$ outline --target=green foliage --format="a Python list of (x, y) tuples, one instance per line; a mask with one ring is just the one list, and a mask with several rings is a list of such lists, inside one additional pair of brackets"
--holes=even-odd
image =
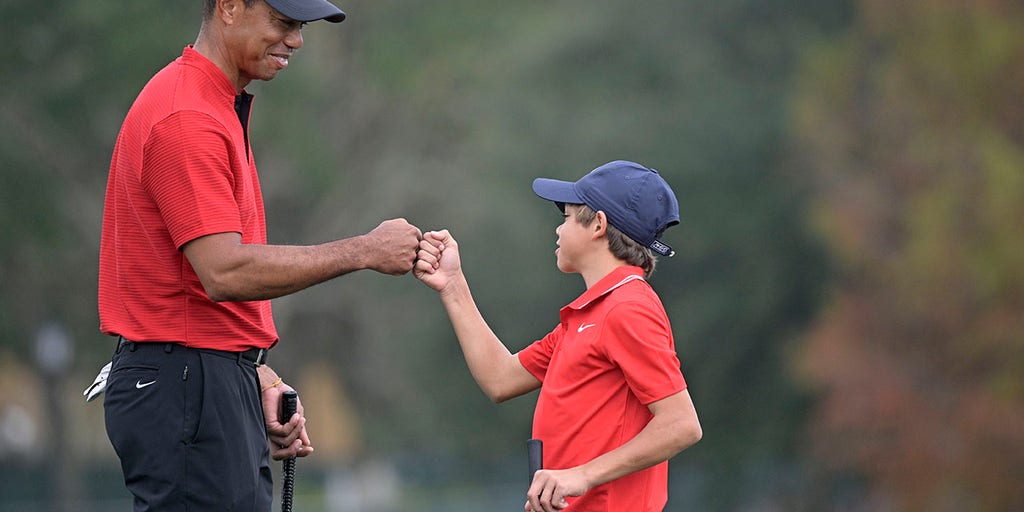
[(155, 21), (162, 13), (139, 3), (126, 7), (111, 1), (62, 1), (47, 3), (45, 16), (33, 2), (13, 2), (0, 24), (11, 43), (2, 74), (5, 86), (0, 92), (0, 217), (0, 270), (0, 304), (6, 314), (0, 315), (0, 345), (26, 350), (38, 325), (47, 320), (63, 321), (78, 340), (88, 340), (86, 350), (98, 336), (95, 326), (95, 276), (98, 230), (106, 167), (120, 118), (136, 91), (156, 66), (146, 53), (166, 44), (160, 37), (160, 28), (170, 29), (171, 24), (159, 24), (147, 33), (155, 38), (142, 38), (132, 20), (145, 19), (143, 13)]
[(865, 475), (875, 498), (903, 510), (1007, 510), (1021, 507), (1024, 498), (1018, 481), (1024, 437), (1005, 426), (1024, 422), (1024, 346), (1022, 340), (1024, 253), (1020, 228), (1024, 213), (1024, 141), (1021, 137), (1023, 97), (1014, 83), (1024, 70), (1024, 38), (1019, 29), (1024, 13), (1013, 1), (978, 4), (940, 1), (905, 5), (893, 11), (865, 1), (851, 35), (809, 61), (797, 108), (808, 166), (815, 171), (820, 228), (841, 263), (832, 302), (803, 349), (808, 373), (821, 394), (812, 426), (818, 438), (817, 452), (825, 463), (845, 470), (852, 467)]
[[(298, 170), (295, 181), (320, 167), (336, 169), (317, 175), (317, 190), (294, 196), (313, 200), (313, 216), (298, 214), (282, 229), (281, 209), (271, 203), (272, 232), (307, 233), (299, 241), (367, 229), (382, 216), (403, 214), (426, 229), (448, 226), (459, 239), (474, 293), (496, 332), (514, 350), (545, 334), (557, 321), (557, 310), (583, 290), (579, 277), (558, 275), (552, 256), (556, 210), (533, 196), (528, 183), (538, 175), (572, 180), (611, 158), (632, 158), (659, 169), (674, 186), (682, 204), (683, 224), (667, 234), (680, 251), (675, 259), (664, 259), (653, 281), (673, 317), (679, 352), (707, 434), (703, 442), (676, 462), (715, 473), (707, 493), (731, 496), (719, 505), (723, 510), (751, 497), (738, 491), (764, 475), (743, 469), (756, 459), (767, 472), (789, 463), (807, 401), (786, 377), (786, 352), (794, 335), (812, 312), (825, 271), (822, 255), (800, 221), (806, 189), (799, 176), (787, 174), (785, 110), (788, 73), (801, 45), (837, 23), (836, 6), (811, 3), (802, 11), (750, 2), (718, 2), (712, 6), (650, 1), (641, 9), (623, 2), (487, 5), (452, 2), (423, 6), (378, 2), (351, 8), (353, 33), (345, 36), (343, 65), (298, 97), (282, 91), (280, 80), (261, 89), (260, 118), (272, 118), (266, 107), (294, 113), (316, 105), (318, 132), (299, 128), (257, 135), (264, 148), (280, 149)], [(457, 432), (445, 441), (469, 463), (483, 453), (517, 453), (529, 431), (531, 398), (495, 408), (473, 387), (442, 312), (430, 294), (370, 277), (329, 286), (341, 294), (374, 297), (382, 306), (360, 312), (365, 350), (379, 355), (347, 362), (345, 371), (389, 376), (383, 392), (363, 382), (358, 395), (363, 410), (375, 410), (375, 440), (412, 449), (438, 431)], [(307, 35), (307, 47), (338, 49), (333, 31)], [(309, 137), (329, 139), (331, 145), (307, 152)]]
[[(792, 71), (802, 50), (847, 22), (845, 2), (806, 0), (784, 5), (747, 0), (688, 3), (671, 1), (472, 2), (463, 0), (423, 3), (354, 0), (342, 6), (350, 16), (341, 26), (315, 22), (304, 30), (305, 44), (280, 78), (248, 87), (257, 95), (251, 132), (266, 200), (271, 243), (313, 243), (366, 232), (386, 218), (404, 216), (424, 229), (450, 227), (463, 248), (466, 271), (485, 316), (510, 349), (520, 349), (556, 325), (558, 309), (582, 292), (582, 279), (558, 273), (553, 256), (557, 211), (529, 190), (534, 176), (574, 179), (606, 161), (622, 158), (640, 161), (664, 174), (680, 198), (683, 223), (666, 234), (679, 255), (661, 261), (653, 281), (673, 321), (679, 355), (705, 430), (705, 440), (672, 463), (688, 475), (685, 500), (702, 510), (730, 510), (794, 491), (758, 487), (767, 475), (799, 466), (795, 449), (808, 400), (786, 376), (791, 341), (813, 313), (826, 272), (824, 256), (802, 221), (808, 186), (792, 165), (786, 122)], [(47, 316), (63, 317), (83, 344), (82, 377), (105, 358), (111, 347), (95, 330), (95, 269), (106, 168), (121, 119), (144, 82), (196, 36), (200, 5), (64, 0), (47, 8), (56, 15), (43, 19), (29, 3), (15, 7), (1, 23), (19, 48), (0, 96), (3, 189), (0, 305), (4, 312), (0, 347), (18, 345)], [(534, 395), (496, 406), (475, 389), (435, 295), (413, 280), (358, 273), (274, 302), (282, 343), (273, 351), (274, 366), (288, 379), (316, 360), (334, 361), (363, 426), (362, 456), (455, 460), (434, 477), (480, 483), (497, 476), (484, 471), (519, 455), (529, 433)], [(313, 435), (330, 436), (331, 428), (313, 421)]]

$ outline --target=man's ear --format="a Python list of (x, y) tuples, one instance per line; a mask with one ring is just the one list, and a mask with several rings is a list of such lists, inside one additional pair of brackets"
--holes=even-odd
[(217, 0), (216, 2), (214, 16), (218, 17), (224, 24), (228, 25), (232, 24), (237, 16), (244, 8), (244, 2), (241, 0)]
[(595, 239), (606, 236), (608, 223), (606, 215), (604, 212), (599, 210), (596, 213), (594, 220), (591, 225), (593, 239)]

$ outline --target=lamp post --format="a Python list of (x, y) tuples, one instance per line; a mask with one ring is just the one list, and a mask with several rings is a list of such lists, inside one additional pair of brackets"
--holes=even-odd
[(47, 457), (49, 469), (50, 489), (54, 490), (49, 494), (50, 510), (57, 512), (71, 512), (70, 498), (73, 493), (73, 470), (69, 455), (65, 412), (62, 400), (63, 383), (72, 363), (74, 348), (73, 343), (65, 327), (59, 322), (49, 321), (42, 324), (36, 333), (34, 349), (35, 361), (43, 378), (43, 391), (45, 395), (46, 407), (50, 420), (52, 440), (49, 444), (51, 450)]

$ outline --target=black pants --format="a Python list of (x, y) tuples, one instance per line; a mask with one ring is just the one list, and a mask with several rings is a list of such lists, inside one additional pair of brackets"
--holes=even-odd
[(128, 343), (120, 346), (114, 357), (104, 401), (107, 434), (120, 459), (126, 486), (134, 497), (134, 510), (168, 512), (221, 511), (270, 512), (272, 505), (273, 487), (259, 383), (254, 366), (228, 353), (187, 348), (173, 343)]

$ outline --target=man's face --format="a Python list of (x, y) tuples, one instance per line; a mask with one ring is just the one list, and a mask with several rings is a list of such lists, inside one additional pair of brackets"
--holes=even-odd
[(231, 58), (239, 73), (239, 81), (243, 86), (253, 80), (272, 80), (278, 72), (286, 67), (293, 52), (301, 47), (303, 43), (301, 32), (304, 23), (288, 18), (273, 8), (263, 0), (259, 0), (250, 8), (243, 8), (237, 18), (231, 33)]

